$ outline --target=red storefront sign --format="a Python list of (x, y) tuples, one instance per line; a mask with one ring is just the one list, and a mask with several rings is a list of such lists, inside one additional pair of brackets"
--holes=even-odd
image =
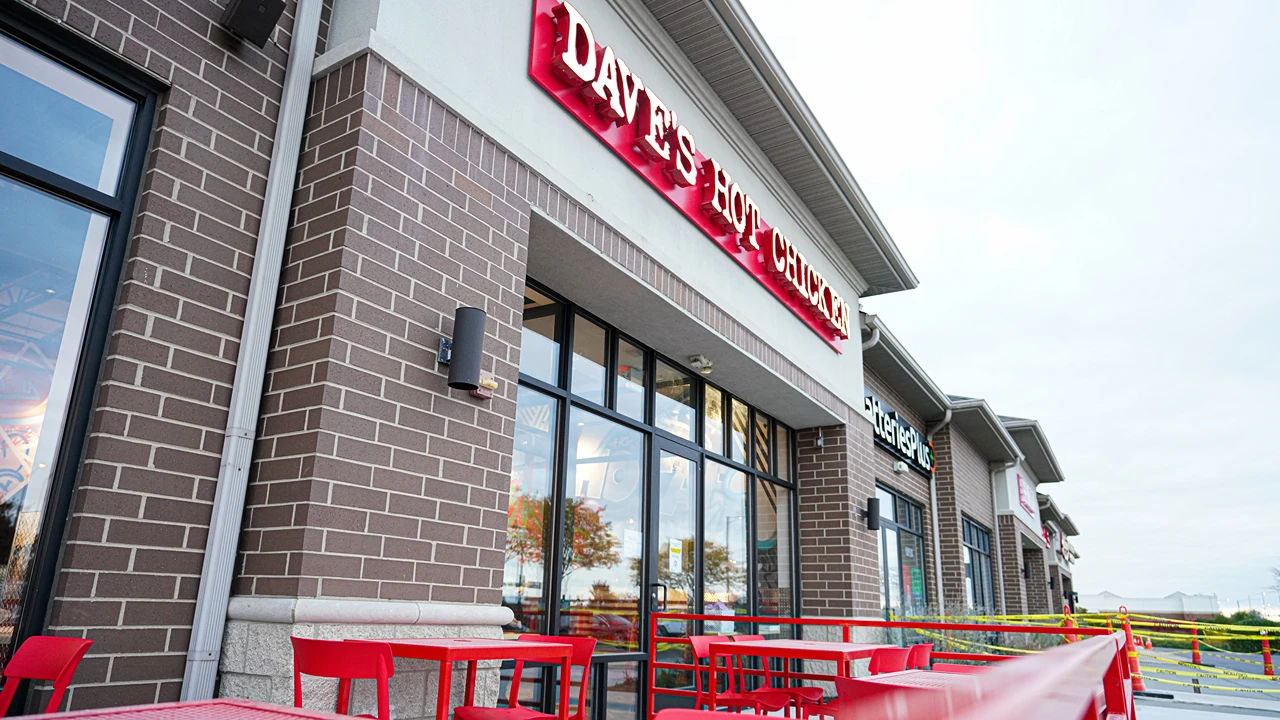
[(717, 160), (698, 152), (693, 132), (679, 121), (677, 111), (664, 105), (655, 89), (646, 85), (609, 46), (598, 46), (586, 20), (570, 3), (553, 0), (535, 0), (529, 72), (531, 78), (590, 130), (636, 172), (839, 353), (850, 333), (851, 307), (794, 246), (782, 231), (768, 224), (754, 201)]

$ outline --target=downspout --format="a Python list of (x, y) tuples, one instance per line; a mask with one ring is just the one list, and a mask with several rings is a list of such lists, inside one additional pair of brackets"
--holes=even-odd
[(1005, 463), (995, 463), (990, 466), (992, 495), (993, 501), (993, 529), (996, 552), (996, 564), (999, 583), (1000, 614), (1007, 614), (1007, 605), (1004, 580), (1002, 554), (999, 525), (999, 513), (996, 484), (997, 473), (1001, 473), (1013, 467), (1020, 460), (1016, 459)]
[[(931, 519), (935, 565), (935, 575), (937, 594), (938, 615), (945, 615), (945, 595), (943, 588), (942, 560), (938, 514), (938, 505), (936, 467), (936, 454), (935, 457), (935, 472), (931, 474), (930, 484)], [(943, 419), (936, 426), (927, 432), (926, 440), (931, 444), (935, 435), (950, 424), (953, 412), (951, 408), (946, 408)]]
[[(864, 352), (875, 346), (879, 342), (881, 333), (879, 327), (872, 327), (869, 338), (861, 344), (861, 350)], [(866, 315), (866, 322), (863, 324), (869, 326), (876, 316), (874, 315)]]
[(254, 442), (288, 224), (321, 18), (322, 0), (298, 0), (286, 72), (243, 326), (218, 478), (209, 529), (181, 693), (181, 700), (210, 699), (214, 693)]

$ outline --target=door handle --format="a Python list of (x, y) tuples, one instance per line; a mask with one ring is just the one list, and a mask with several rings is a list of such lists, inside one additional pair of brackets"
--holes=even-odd
[[(666, 612), (667, 608), (667, 585), (660, 583), (651, 583), (650, 587), (651, 589), (651, 610), (657, 612)], [(662, 588), (661, 608), (658, 604), (658, 595), (655, 588)]]

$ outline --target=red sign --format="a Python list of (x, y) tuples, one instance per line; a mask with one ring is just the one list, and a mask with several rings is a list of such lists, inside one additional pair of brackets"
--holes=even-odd
[(529, 73), (532, 78), (710, 238), (838, 352), (850, 333), (851, 307), (779, 229), (768, 224), (757, 205), (721, 163), (698, 152), (693, 131), (679, 122), (676, 110), (665, 105), (654, 88), (647, 86), (610, 47), (598, 45), (586, 20), (570, 3), (557, 0), (535, 0)]
[(1022, 474), (1017, 473), (1018, 498), (1021, 506), (1029, 515), (1036, 516), (1036, 511), (1032, 503), (1031, 493), (1028, 486), (1028, 483), (1024, 482)]

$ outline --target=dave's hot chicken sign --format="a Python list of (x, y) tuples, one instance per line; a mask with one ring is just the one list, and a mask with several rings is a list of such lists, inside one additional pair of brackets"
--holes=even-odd
[(535, 0), (529, 75), (611, 149), (835, 349), (840, 351), (842, 341), (850, 336), (851, 307), (795, 247), (782, 230), (769, 224), (745, 188), (741, 187), (722, 163), (699, 152), (693, 130), (681, 123), (676, 109), (664, 104), (657, 88), (648, 86), (610, 46), (599, 46), (586, 19), (570, 3), (557, 0)]

